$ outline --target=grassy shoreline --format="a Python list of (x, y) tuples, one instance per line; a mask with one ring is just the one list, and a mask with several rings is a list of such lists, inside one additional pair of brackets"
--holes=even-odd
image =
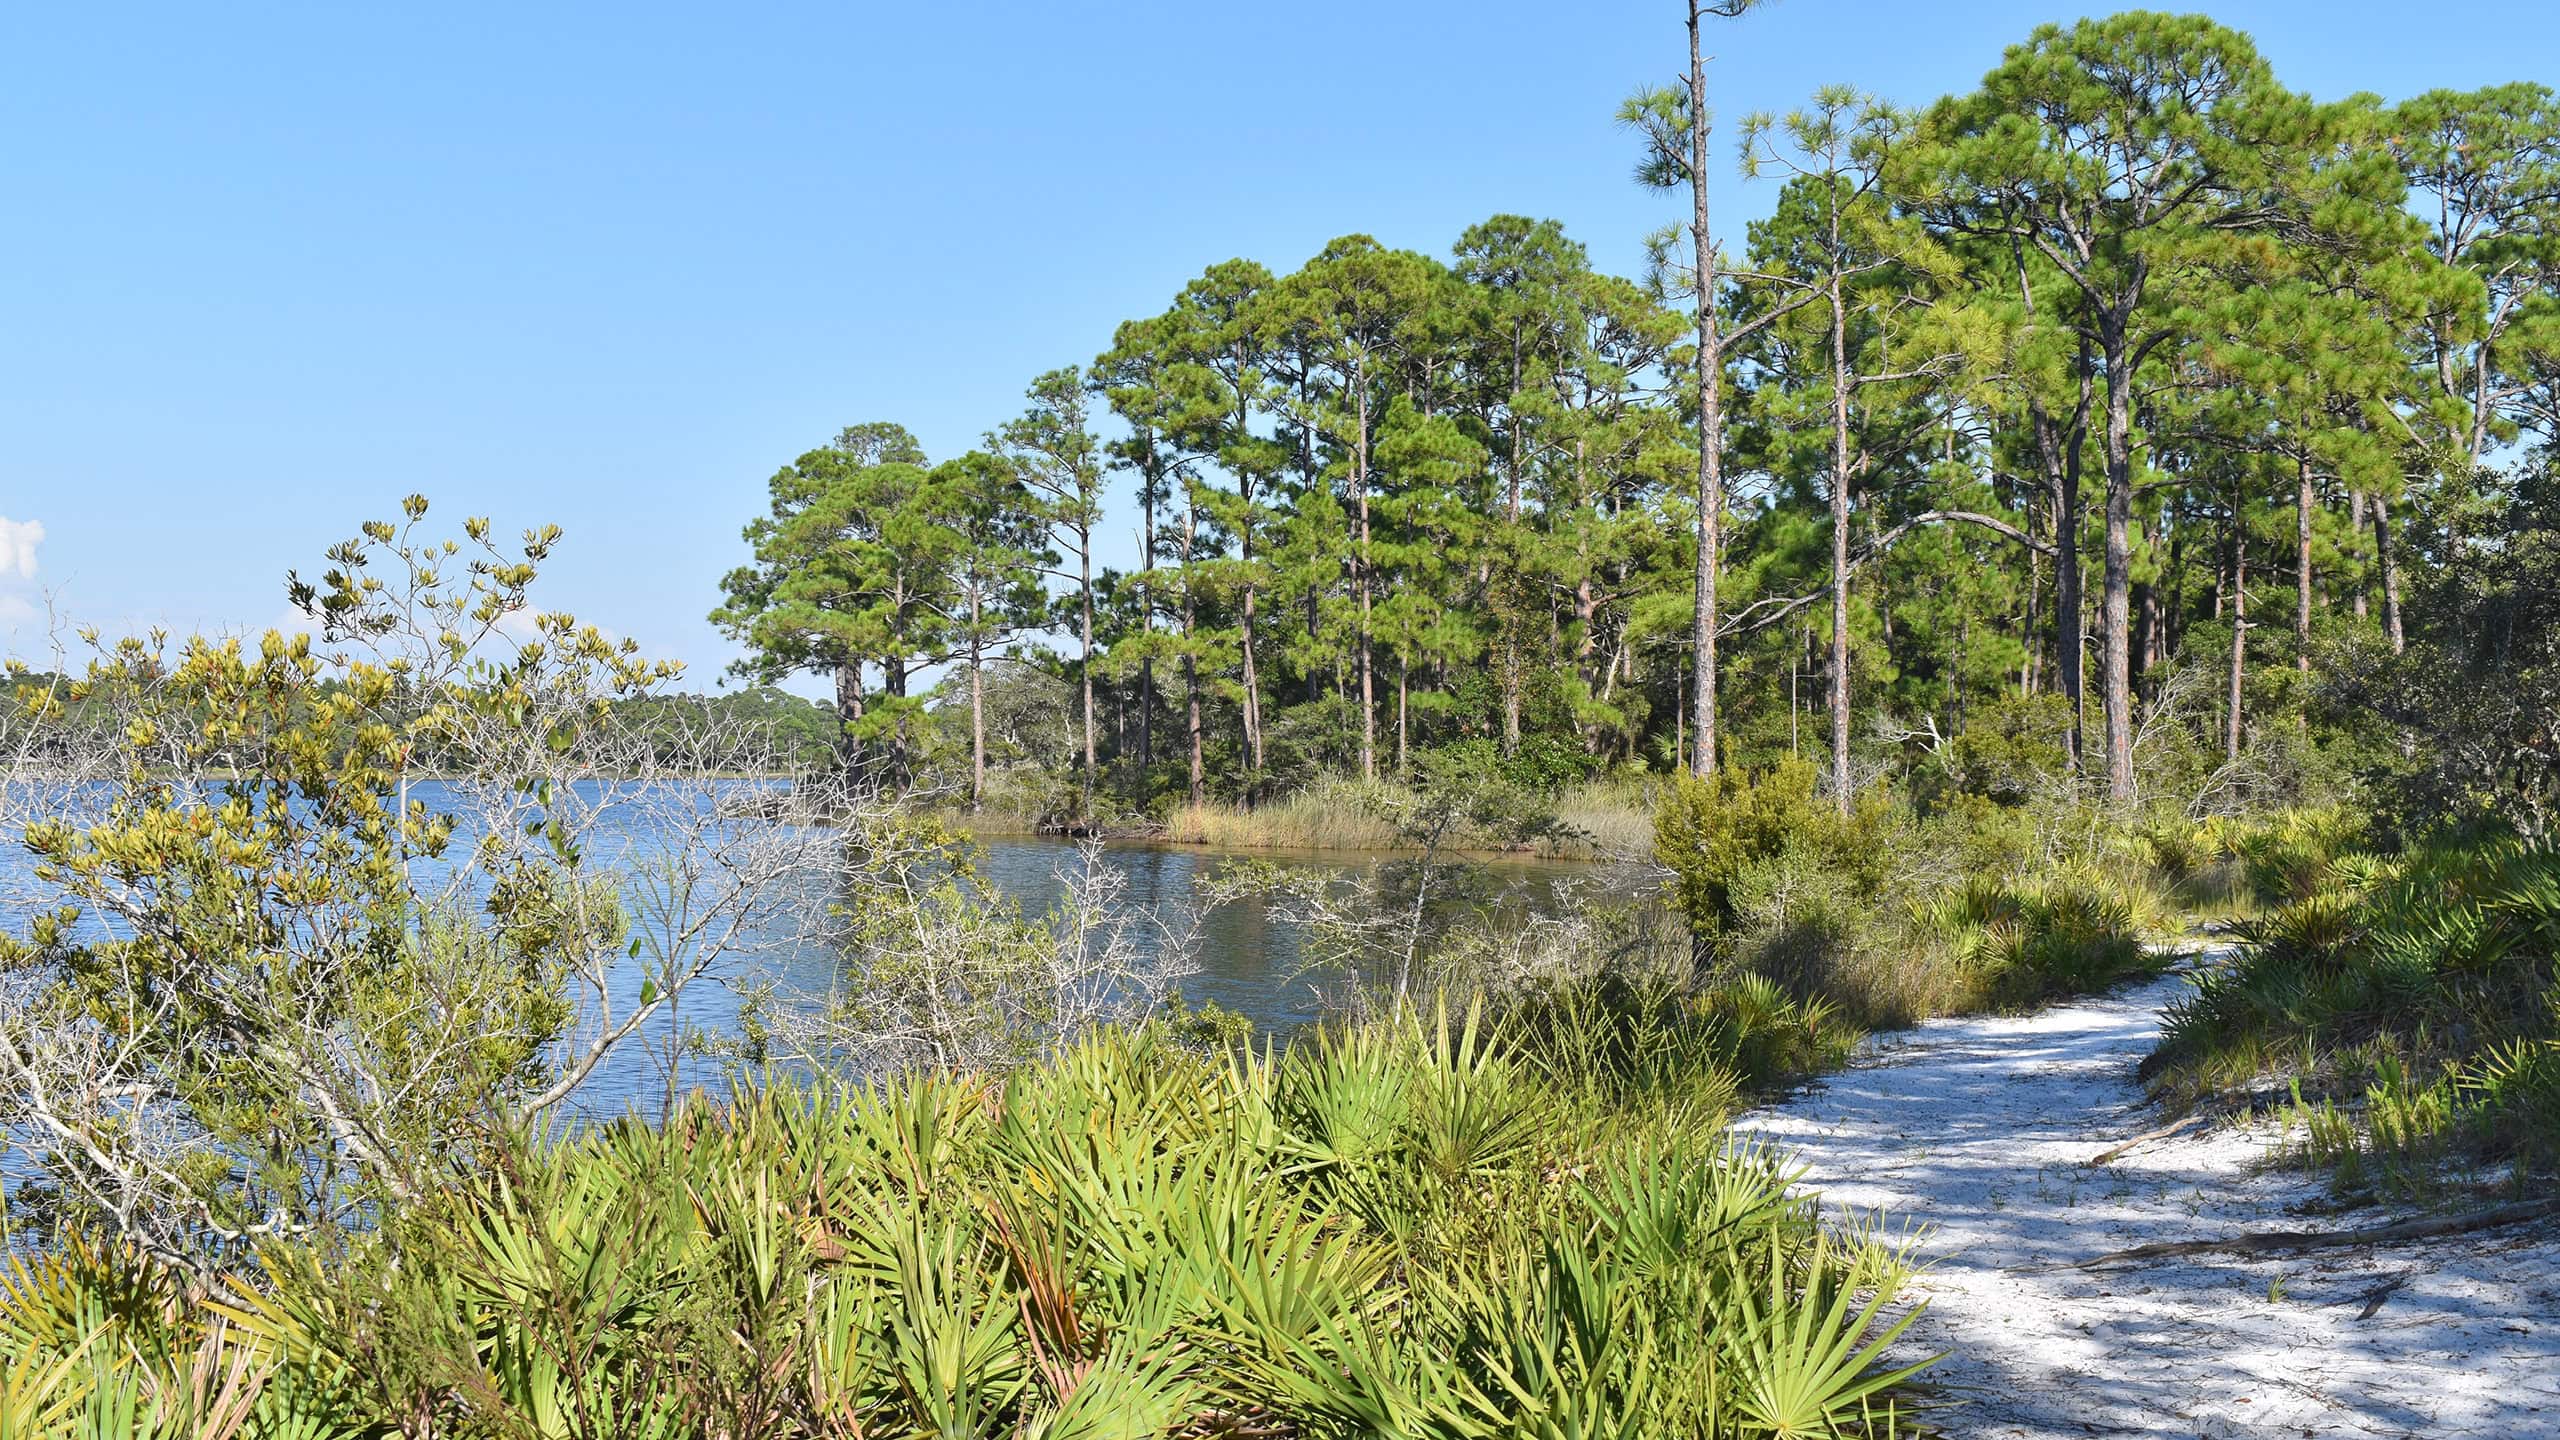
[[(1179, 807), (1159, 820), (1136, 818), (1097, 825), (1093, 832), (1106, 841), (1225, 851), (1324, 854), (1411, 853), (1416, 849), (1385, 812), (1408, 792), (1391, 782), (1335, 781), (1269, 801), (1250, 809), (1224, 800)], [(1441, 852), (1454, 858), (1563, 860), (1595, 862), (1648, 859), (1653, 851), (1653, 787), (1623, 782), (1597, 782), (1569, 788), (1555, 799), (1561, 834), (1529, 844), (1487, 846), (1463, 841), (1447, 845)], [(1019, 807), (993, 805), (974, 812), (954, 807), (941, 817), (978, 839), (1029, 838), (1062, 834), (1061, 828)]]

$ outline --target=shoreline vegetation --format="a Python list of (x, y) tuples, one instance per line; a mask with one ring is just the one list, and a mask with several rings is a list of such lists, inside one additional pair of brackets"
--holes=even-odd
[[(1092, 837), (1110, 841), (1243, 854), (1272, 851), (1311, 856), (1353, 857), (1413, 853), (1423, 845), (1397, 825), (1392, 813), (1413, 803), (1411, 788), (1391, 782), (1336, 781), (1280, 797), (1250, 808), (1223, 801), (1179, 806), (1159, 819), (1062, 821), (993, 805), (975, 812), (962, 808), (937, 809), (956, 827), (983, 838)], [(1464, 836), (1441, 848), (1454, 858), (1503, 858), (1602, 862), (1650, 859), (1652, 848), (1652, 810), (1655, 796), (1667, 787), (1658, 779), (1651, 783), (1589, 782), (1568, 788), (1551, 800), (1557, 824), (1554, 832), (1517, 840)]]

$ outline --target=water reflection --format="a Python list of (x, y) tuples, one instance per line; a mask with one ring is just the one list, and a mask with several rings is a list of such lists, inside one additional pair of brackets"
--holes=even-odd
[[(844, 958), (828, 944), (823, 920), (839, 897), (825, 875), (808, 871), (792, 877), (793, 891), (707, 982), (688, 987), (680, 1002), (610, 1055), (580, 1094), (577, 1108), (589, 1115), (658, 1110), (672, 1091), (720, 1082), (718, 1059), (683, 1053), (686, 1034), (733, 1038), (742, 1026), (740, 993), (725, 981), (771, 978), (784, 996), (822, 997), (848, 978)], [(1180, 981), (1179, 994), (1188, 1004), (1212, 1003), (1250, 1019), (1259, 1034), (1284, 1036), (1319, 1017), (1324, 1001), (1317, 978), (1306, 974), (1304, 930), (1271, 902), (1250, 896), (1227, 901), (1200, 913), (1194, 972)], [(1115, 844), (1095, 852), (1092, 862), (1111, 870), (1125, 885), (1120, 902), (1135, 909), (1187, 912), (1198, 908), (1209, 880), (1229, 857), (1191, 848)], [(988, 841), (982, 871), (990, 886), (1035, 914), (1059, 900), (1084, 857), (1066, 840), (1019, 838)], [(604, 803), (586, 847), (590, 864), (631, 874), (681, 840), (664, 807)], [(55, 901), (49, 887), (37, 884), (23, 849), (0, 850), (0, 925), (20, 934), (30, 913)], [(1507, 902), (1542, 908), (1585, 866), (1522, 860), (1497, 865)], [(641, 1004), (645, 961), (634, 957), (616, 965), (607, 982), (616, 1014), (627, 1015)], [(1290, 868), (1350, 876), (1390, 857), (1271, 856)], [(470, 807), (429, 781), (412, 791), (432, 807), (468, 814)], [(94, 915), (80, 928), (87, 938), (104, 938), (105, 928)], [(696, 798), (716, 805), (721, 791), (756, 782), (730, 782)], [(64, 796), (56, 812), (79, 809), (84, 796)], [(456, 855), (468, 853), (469, 833), (457, 837)], [(446, 877), (427, 872), (419, 878), (431, 888)], [(1141, 926), (1142, 943), (1161, 943)]]

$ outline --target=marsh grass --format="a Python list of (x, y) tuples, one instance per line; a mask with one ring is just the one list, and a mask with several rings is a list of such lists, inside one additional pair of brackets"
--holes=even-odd
[[(1223, 801), (1177, 808), (1166, 817), (1154, 837), (1166, 842), (1237, 851), (1266, 850), (1392, 852), (1412, 846), (1392, 817), (1410, 802), (1411, 790), (1397, 782), (1328, 778), (1297, 792), (1246, 809)], [(1562, 859), (1632, 859), (1648, 854), (1654, 841), (1651, 796), (1640, 782), (1605, 780), (1567, 786), (1544, 799), (1559, 825), (1555, 832), (1524, 843), (1488, 843), (1484, 837), (1461, 837), (1451, 849), (1464, 854), (1523, 854)]]

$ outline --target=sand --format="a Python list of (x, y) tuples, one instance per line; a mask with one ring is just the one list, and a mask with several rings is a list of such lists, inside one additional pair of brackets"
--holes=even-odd
[[(1792, 1146), (1831, 1209), (1879, 1213), (1890, 1230), (1917, 1229), (1927, 1307), (1896, 1354), (1950, 1353), (1930, 1374), (1950, 1403), (1937, 1421), (1950, 1436), (2560, 1436), (2560, 1227), (2548, 1223), (2386, 1248), (2164, 1259), (2095, 1271), (2035, 1269), (2156, 1241), (2207, 1239), (2249, 1230), (2365, 1227), (2415, 1212), (2384, 1207), (2336, 1214), (2324, 1178), (2268, 1165), (2282, 1137), (2274, 1125), (2222, 1126), (2144, 1145), (2099, 1169), (2089, 1159), (2161, 1123), (2135, 1083), (2135, 1067), (2154, 1042), (2161, 1009), (2190, 982), (2178, 974), (2132, 990), (2031, 1015), (1937, 1021), (1875, 1042), (1856, 1065), (1787, 1102), (1750, 1113), (1736, 1127)], [(2400, 1279), (2372, 1318), (2359, 1318), (2375, 1290)]]

